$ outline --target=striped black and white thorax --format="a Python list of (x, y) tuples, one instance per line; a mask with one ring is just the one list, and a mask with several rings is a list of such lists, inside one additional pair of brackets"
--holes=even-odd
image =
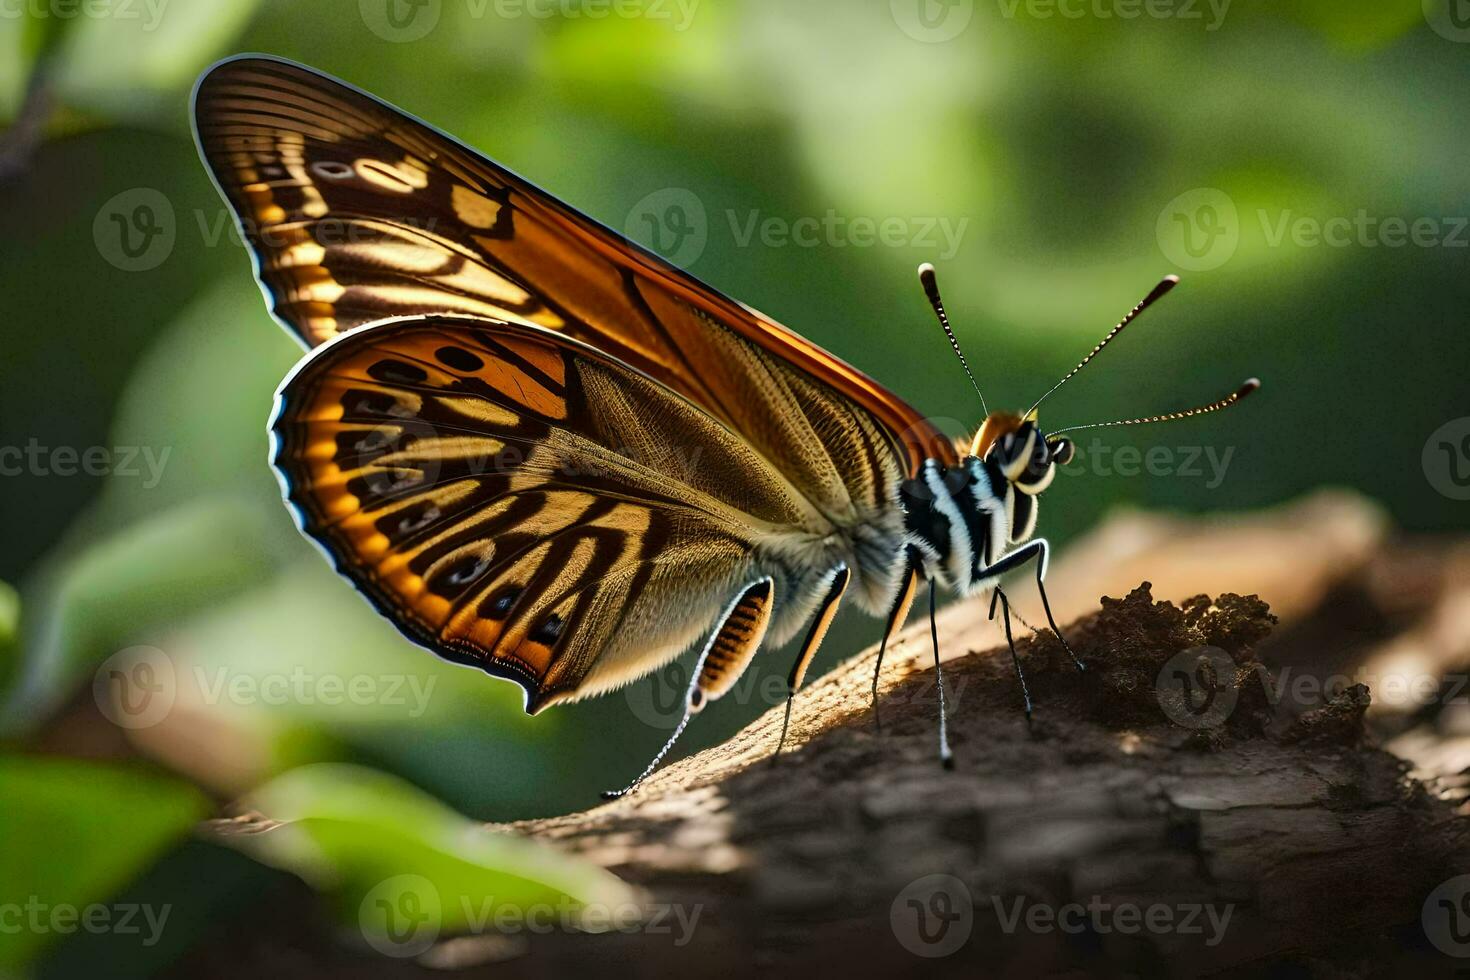
[[(1011, 539), (1016, 492), (996, 466), (971, 456), (956, 467), (947, 468), (929, 459), (916, 477), (906, 482), (901, 491), (906, 517), (907, 541), (921, 557), (925, 578), (939, 583), (965, 596), (985, 587), (979, 573), (1005, 552)], [(1021, 541), (1029, 535), (1030, 527), (1022, 527)], [(1034, 501), (1028, 496), (1030, 514), (1034, 517)]]

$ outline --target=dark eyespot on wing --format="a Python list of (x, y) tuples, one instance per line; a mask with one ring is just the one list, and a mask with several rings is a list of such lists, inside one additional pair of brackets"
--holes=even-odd
[(457, 598), (465, 592), (487, 568), (489, 563), (483, 556), (471, 554), (458, 559), (449, 564), (446, 568), (429, 578), (428, 587), (435, 595), (450, 599)]
[(564, 623), (560, 616), (553, 613), (538, 625), (528, 638), (533, 642), (551, 645), (560, 637)]
[(500, 620), (508, 616), (513, 609), (523, 590), (518, 587), (511, 587), (487, 599), (482, 605), (480, 611), (488, 618)]

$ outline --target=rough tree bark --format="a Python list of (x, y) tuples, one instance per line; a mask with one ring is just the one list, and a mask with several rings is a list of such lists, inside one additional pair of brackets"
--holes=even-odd
[[(1256, 657), (1259, 647), (1288, 672), (1363, 665), (1444, 616), (1444, 602), (1463, 604), (1464, 549), (1387, 546), (1375, 511), (1354, 499), (1327, 495), (1271, 515), (1207, 525), (1138, 518), (1116, 522), (1078, 552), (1057, 578), (1058, 605), (1076, 613), (1102, 564), (1150, 564), (1177, 589), (1203, 580), (1257, 579), (1280, 597), (1291, 624), (1265, 645), (1276, 619), (1261, 599), (1230, 594), (1156, 603), (1146, 584), (1098, 606), (1063, 630), (1089, 670), (1079, 674), (1049, 632), (1017, 639), (1037, 713), (1028, 727), (1011, 665), (981, 600), (955, 604), (939, 618), (955, 769), (937, 765), (934, 669), (922, 600), (883, 672), (881, 734), (868, 702), (875, 650), (866, 651), (821, 679), (798, 698), (786, 753), (772, 765), (781, 712), (774, 709), (730, 741), (656, 773), (636, 796), (582, 813), (512, 827), (579, 853), (646, 887), (652, 900), (701, 907), (700, 927), (684, 949), (656, 936), (536, 937), (529, 954), (495, 965), (500, 976), (613, 966), (649, 973), (733, 974), (755, 967), (846, 969), (864, 975), (916, 972), (1020, 976), (1079, 970), (1152, 974), (1249, 973), (1285, 966), (1320, 975), (1372, 975), (1418, 963), (1440, 974), (1455, 963), (1427, 942), (1420, 912), (1438, 884), (1470, 869), (1470, 839), (1462, 773), (1419, 771), (1375, 745), (1363, 722), (1372, 694), (1349, 675), (1316, 704)], [(1435, 704), (1395, 715), (1387, 730), (1410, 731), (1446, 710)], [(1441, 629), (1449, 654), (1463, 657), (1465, 634)], [(452, 960), (477, 959), (471, 940)]]
[[(457, 967), (472, 977), (743, 975), (756, 968), (877, 975), (1029, 976), (1046, 974), (1383, 976), (1410, 970), (1448, 976), (1458, 963), (1432, 942), (1435, 888), (1470, 869), (1470, 693), (1457, 683), (1470, 667), (1470, 544), (1396, 538), (1371, 504), (1330, 492), (1272, 512), (1214, 521), (1125, 514), (1074, 546), (1048, 579), (1057, 617), (1088, 670), (1079, 674), (1051, 634), (1018, 627), (1018, 646), (1037, 712), (1028, 726), (999, 624), (987, 621), (984, 597), (942, 609), (939, 621), (955, 768), (937, 765), (935, 678), (923, 597), (883, 669), (881, 734), (874, 725), (869, 696), (875, 650), (860, 653), (798, 696), (785, 755), (770, 762), (782, 718), (776, 708), (727, 742), (659, 771), (635, 796), (577, 814), (504, 826), (585, 856), (698, 919), (690, 943), (676, 946), (677, 931), (460, 937), (442, 942), (416, 963), (367, 960), (323, 938), (288, 908), (278, 926), (189, 958), (180, 974), (257, 975), (262, 968), (299, 976), (443, 976), (432, 968)], [(1043, 622), (1029, 582), (1007, 590), (1027, 621)], [(1406, 695), (1392, 681), (1428, 677), (1430, 690)], [(290, 968), (278, 969), (282, 945), (296, 951)]]

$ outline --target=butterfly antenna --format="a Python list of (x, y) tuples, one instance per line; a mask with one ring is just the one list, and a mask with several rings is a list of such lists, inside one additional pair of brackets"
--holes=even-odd
[(918, 275), (926, 295), (951, 345), (980, 400), (984, 414), (989, 415), (983, 394), (970, 368), (949, 321), (938, 290), (936, 273), (933, 264), (923, 262), (918, 269)]
[(1026, 417), (1030, 417), (1043, 401), (1078, 373), (1136, 318), (1146, 309), (1176, 286), (1180, 280), (1177, 276), (1168, 275), (1116, 325), (1074, 368), (1036, 401), (1026, 413)]
[(1185, 410), (1160, 415), (1073, 426), (1053, 430), (1048, 434), (1049, 438), (1060, 433), (1102, 427), (1146, 424), (1172, 421), (1215, 412), (1230, 407), (1255, 391), (1262, 385), (1258, 378), (1249, 378), (1232, 394), (1213, 402)]

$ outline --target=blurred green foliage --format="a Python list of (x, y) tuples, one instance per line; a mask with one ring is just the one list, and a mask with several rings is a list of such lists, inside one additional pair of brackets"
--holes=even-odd
[[(3, 892), (90, 902), (122, 887), (205, 810), (195, 783), (221, 799), (273, 778), (262, 798), (309, 816), (301, 830), (355, 896), (393, 868), (434, 867), (462, 892), (472, 865), (515, 876), (523, 854), (429, 852), (458, 819), (406, 787), (417, 786), (474, 819), (509, 819), (582, 806), (638, 769), (671, 726), (652, 684), (528, 720), (516, 689), (417, 652), (355, 597), (292, 528), (264, 459), (272, 390), (301, 352), (269, 318), (227, 216), (191, 146), (186, 109), (189, 83), (213, 58), (244, 49), (283, 54), (341, 76), (450, 131), (612, 227), (646, 237), (634, 206), (672, 187), (690, 190), (703, 209), (708, 241), (690, 270), (867, 370), (957, 432), (977, 422), (979, 407), (918, 292), (913, 267), (935, 261), (955, 325), (992, 405), (1028, 405), (1164, 273), (1177, 269), (1164, 236), (1170, 202), (1204, 187), (1221, 190), (1237, 211), (1238, 243), (1229, 257), (1185, 276), (1185, 285), (1045, 409), (1048, 425), (1138, 415), (1214, 396), (1253, 373), (1267, 386), (1246, 408), (1193, 425), (1100, 434), (1098, 446), (1204, 446), (1232, 453), (1225, 479), (1086, 473), (1048, 491), (1044, 531), (1061, 544), (1120, 503), (1205, 511), (1270, 505), (1322, 484), (1350, 484), (1382, 500), (1405, 528), (1465, 528), (1466, 506), (1437, 492), (1423, 472), (1424, 441), (1442, 422), (1465, 415), (1466, 237), (1448, 241), (1470, 198), (1463, 113), (1470, 49), (1432, 28), (1418, 0), (1236, 0), (1212, 29), (1206, 19), (1042, 16), (1028, 3), (959, 0), (930, 10), (970, 9), (969, 26), (936, 44), (906, 34), (901, 0), (665, 4), (670, 19), (578, 16), (575, 2), (550, 17), (505, 14), (525, 6), (434, 0), (437, 23), (421, 38), (395, 41), (374, 30), (374, 4), (174, 0), (123, 16), (52, 16), (44, 3), (0, 19), (0, 118), (16, 124), (0, 144), (0, 295), (6, 296), (0, 447), (138, 447), (159, 465), (90, 476), (36, 470), (0, 478), (3, 550), (0, 595), (0, 729), (16, 748), (57, 742), (86, 753), (109, 725), (92, 705), (93, 671), (118, 650), (148, 643), (173, 673), (175, 702), (163, 721), (129, 731), (131, 747), (179, 776), (44, 755), (5, 762)], [(191, 910), (147, 967), (181, 951), (233, 888), (259, 873), (187, 843), (135, 885)], [(96, 229), (112, 201), (141, 187), (162, 194), (171, 215), (173, 247), (150, 269), (120, 269)], [(1436, 245), (1310, 244), (1280, 229), (1359, 215), (1438, 222)], [(812, 244), (767, 244), (750, 228), (828, 216), (901, 223), (899, 245), (858, 244), (847, 231)], [(681, 748), (719, 741), (768, 705), (759, 698), (730, 698), (708, 709)], [(828, 664), (875, 636), (875, 623), (845, 616), (822, 656)], [(24, 963), (42, 944), (32, 935), (0, 946), (0, 966)], [(760, 659), (749, 691), (787, 670), (781, 653)], [(269, 861), (316, 881), (322, 871), (277, 854)], [(377, 771), (299, 771), (299, 765), (348, 762)], [(204, 879), (177, 871), (179, 854), (213, 869)], [(65, 832), (66, 845), (36, 846), (41, 831)], [(39, 118), (40, 141), (29, 147), (22, 123)]]
[(68, 908), (81, 910), (106, 901), (207, 814), (207, 802), (199, 791), (182, 781), (138, 772), (128, 772), (82, 761), (0, 756), (0, 881), (4, 884), (5, 928), (0, 929), (0, 974), (25, 962), (41, 946), (87, 928)]
[(463, 929), (481, 915), (492, 918), (500, 907), (523, 908), (534, 904), (621, 905), (635, 900), (635, 891), (605, 870), (565, 856), (550, 847), (506, 833), (490, 834), (440, 803), (387, 775), (358, 767), (324, 764), (299, 767), (253, 792), (247, 801), (256, 809), (288, 824), (280, 832), (231, 836), (228, 841), (266, 863), (293, 871), (334, 898), (340, 918), (355, 925), (365, 903), (375, 900), (384, 882), (409, 873), (423, 880), (409, 885), (422, 913), (432, 916), (446, 932)]

